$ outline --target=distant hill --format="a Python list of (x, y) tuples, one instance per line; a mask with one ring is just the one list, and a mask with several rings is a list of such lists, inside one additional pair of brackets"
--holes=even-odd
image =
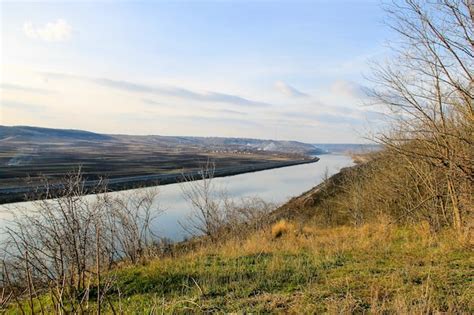
[(296, 141), (261, 140), (259, 139), (237, 138), (215, 137), (186, 137), (151, 135), (140, 136), (132, 135), (112, 135), (95, 133), (81, 130), (57, 129), (23, 126), (0, 126), (0, 145), (16, 144), (21, 143), (24, 150), (29, 146), (35, 146), (41, 144), (47, 144), (51, 145), (67, 143), (72, 144), (78, 142), (83, 146), (87, 141), (91, 145), (145, 145), (161, 147), (164, 149), (169, 148), (180, 149), (188, 149), (192, 148), (200, 150), (222, 152), (238, 151), (249, 152), (262, 151), (295, 154), (313, 155), (319, 152), (313, 145)]
[(377, 144), (329, 144), (313, 144), (319, 152), (318, 154), (327, 154), (334, 153), (332, 154), (354, 153), (361, 153), (375, 151), (381, 149), (381, 146)]
[(6, 140), (8, 139), (18, 141), (47, 141), (63, 139), (76, 140), (89, 140), (99, 141), (111, 140), (110, 136), (80, 130), (64, 129), (57, 129), (36, 127), (24, 126), (15, 126), (11, 127), (5, 126), (0, 126), (0, 140)]
[(234, 148), (238, 150), (257, 151), (264, 151), (288, 153), (294, 153), (312, 155), (317, 153), (317, 149), (313, 145), (296, 141), (267, 140), (243, 138), (198, 137), (184, 137), (188, 140), (208, 148), (214, 148), (217, 150), (224, 148)]
[(132, 188), (138, 186), (180, 182), (182, 173), (195, 174), (210, 160), (215, 167), (215, 176), (226, 176), (285, 166), (316, 162), (318, 160), (311, 157), (317, 151), (313, 145), (294, 141), (283, 141), (237, 138), (205, 137), (181, 137), (150, 135), (140, 136), (103, 134), (79, 130), (68, 130), (21, 126), (0, 126), (0, 203), (24, 200), (25, 192), (29, 193), (41, 185), (45, 178), (51, 183), (59, 183), (65, 174), (76, 171), (80, 167), (86, 181), (94, 181), (106, 177), (109, 181), (109, 188), (114, 190)]

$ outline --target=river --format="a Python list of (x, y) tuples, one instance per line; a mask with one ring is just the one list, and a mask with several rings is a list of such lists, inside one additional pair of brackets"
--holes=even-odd
[[(217, 190), (225, 190), (228, 195), (233, 198), (258, 197), (268, 202), (281, 204), (291, 198), (299, 195), (320, 183), (327, 169), (329, 175), (337, 173), (341, 168), (353, 165), (352, 159), (348, 155), (320, 155), (320, 159), (317, 163), (304, 164), (237, 175), (212, 179)], [(159, 187), (158, 205), (165, 211), (156, 218), (153, 223), (153, 230), (159, 237), (165, 237), (177, 241), (182, 240), (186, 235), (178, 221), (184, 221), (191, 211), (191, 207), (183, 197), (180, 184), (171, 184)], [(22, 202), (0, 206), (0, 218), (1, 222), (0, 226), (4, 226), (8, 222), (5, 210), (12, 207), (22, 207), (29, 208), (34, 206), (34, 202)], [(132, 192), (133, 190), (116, 192), (122, 194)]]

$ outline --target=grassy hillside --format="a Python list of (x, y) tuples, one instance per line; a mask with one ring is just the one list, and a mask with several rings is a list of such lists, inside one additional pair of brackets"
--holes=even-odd
[[(385, 222), (372, 223), (357, 227), (316, 228), (311, 225), (293, 225), (287, 222), (279, 225), (283, 233), (278, 237), (269, 229), (255, 233), (243, 240), (231, 240), (217, 246), (209, 245), (192, 252), (174, 257), (165, 257), (154, 259), (141, 266), (123, 266), (108, 275), (114, 279), (114, 285), (110, 290), (103, 311), (114, 313), (157, 314), (163, 312), (252, 312), (331, 313), (370, 312), (431, 313), (435, 312), (470, 313), (474, 310), (474, 296), (473, 283), (474, 257), (467, 239), (462, 239), (448, 231), (435, 235), (430, 233), (428, 224), (420, 224), (408, 227), (395, 226)], [(93, 297), (86, 309), (93, 311), (96, 305)], [(16, 313), (19, 308), (13, 307), (8, 313)], [(36, 311), (40, 311), (38, 302)]]
[[(100, 281), (101, 312), (128, 314), (190, 312), (353, 313), (384, 313), (388, 312), (409, 313), (472, 313), (474, 309), (474, 262), (472, 234), (469, 228), (460, 234), (450, 227), (434, 228), (428, 217), (404, 222), (395, 220), (390, 205), (386, 205), (385, 214), (369, 210), (363, 211), (364, 221), (350, 214), (355, 211), (354, 204), (347, 208), (347, 203), (359, 203), (352, 194), (355, 188), (360, 198), (369, 202), (368, 191), (375, 192), (366, 175), (382, 165), (386, 167), (386, 156), (381, 164), (378, 158), (371, 158), (371, 162), (348, 169), (332, 177), (319, 186), (290, 201), (276, 210), (256, 229), (238, 227), (215, 238), (199, 238), (193, 241), (168, 247), (145, 257), (137, 264), (124, 261), (103, 274)], [(94, 274), (86, 289), (78, 296), (87, 302), (74, 304), (88, 312), (97, 311), (97, 278)], [(36, 312), (54, 312), (51, 294), (45, 293), (33, 301)], [(14, 314), (20, 310), (18, 303), (11, 300), (6, 313)], [(20, 303), (26, 313), (31, 308), (25, 293)], [(66, 302), (64, 308), (71, 311), (71, 304)], [(324, 211), (329, 206), (331, 213)], [(369, 203), (360, 206), (369, 207)]]
[[(100, 269), (94, 256), (110, 245), (97, 245), (98, 227), (84, 227), (83, 232), (55, 226), (49, 231), (47, 225), (40, 225), (38, 233), (52, 232), (53, 242), (58, 230), (72, 238), (85, 239), (91, 251), (82, 257), (88, 266), (79, 274), (73, 262), (68, 263), (71, 285), (45, 284), (42, 275), (29, 269), (39, 262), (31, 258), (19, 258), (27, 267), (19, 275), (27, 278), (16, 289), (4, 280), (4, 287), (16, 294), (4, 304), (7, 313), (28, 312), (33, 303), (36, 312), (60, 312), (58, 304), (66, 311), (95, 312), (99, 306), (97, 302), (100, 295), (100, 309), (108, 313), (117, 313), (228, 312), (350, 313), (354, 312), (469, 313), (474, 312), (474, 258), (473, 251), (471, 199), (466, 199), (467, 206), (462, 222), (465, 227), (461, 232), (453, 228), (448, 206), (437, 208), (440, 203), (449, 206), (447, 195), (440, 195), (441, 186), (433, 203), (419, 204), (420, 195), (427, 194), (412, 173), (412, 167), (389, 150), (364, 156), (365, 162), (334, 175), (321, 184), (268, 214), (251, 204), (240, 210), (246, 219), (242, 221), (232, 215), (236, 205), (210, 213), (219, 217), (226, 216), (228, 221), (209, 222), (218, 225), (212, 233), (180, 244), (145, 248), (141, 246), (133, 250), (131, 258), (106, 266), (107, 255), (99, 259)], [(67, 217), (80, 215), (85, 225), (96, 217), (94, 208), (104, 212), (99, 199), (99, 205), (80, 206), (77, 215), (73, 207)], [(74, 245), (62, 237), (57, 240), (59, 249)], [(63, 290), (68, 297), (58, 303), (57, 289)], [(122, 239), (131, 244), (145, 240), (132, 238)], [(36, 248), (24, 243), (26, 253)], [(134, 231), (133, 225), (124, 225), (125, 230)], [(137, 196), (139, 205), (148, 201)], [(43, 246), (48, 247), (51, 240), (47, 237)], [(213, 210), (216, 200), (210, 200), (210, 206)], [(81, 285), (76, 277), (85, 277)], [(71, 200), (79, 200), (74, 192)], [(75, 260), (74, 249), (69, 255)], [(52, 217), (58, 222), (62, 217)], [(11, 263), (10, 270), (17, 268)], [(468, 184), (466, 192), (472, 189)]]
[(434, 237), (429, 232), (427, 226), (394, 227), (384, 223), (376, 223), (357, 227), (343, 227), (328, 229), (316, 229), (310, 226), (291, 226), (280, 238), (275, 238), (267, 231), (259, 232), (242, 241), (230, 241), (217, 248), (210, 246), (178, 258), (166, 258), (155, 260), (142, 267), (123, 268), (116, 275), (122, 295), (121, 302), (125, 309), (139, 313), (153, 310), (174, 311), (267, 312), (288, 312), (297, 313), (320, 312), (390, 311), (409, 312), (468, 312), (474, 310), (474, 292), (472, 287), (474, 260), (467, 243), (458, 241), (449, 233)]

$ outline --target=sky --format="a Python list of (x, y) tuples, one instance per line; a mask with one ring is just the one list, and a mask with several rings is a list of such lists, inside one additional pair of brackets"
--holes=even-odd
[(0, 2), (1, 31), (0, 54), (0, 125), (27, 125), (56, 128), (80, 129), (103, 133), (241, 137), (290, 140), (318, 143), (361, 143), (365, 137), (383, 124), (383, 113), (369, 105), (364, 90), (370, 84), (366, 78), (370, 73), (370, 62), (383, 59), (387, 53), (386, 44), (393, 36), (383, 22), (384, 13), (378, 1), (236, 1), (104, 1)]

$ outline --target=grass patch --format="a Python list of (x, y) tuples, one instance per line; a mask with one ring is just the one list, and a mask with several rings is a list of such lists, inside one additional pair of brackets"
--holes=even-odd
[[(157, 260), (144, 267), (123, 269), (117, 273), (119, 287), (123, 287), (123, 304), (129, 309), (135, 309), (136, 302), (148, 311), (153, 307), (166, 311), (189, 310), (197, 311), (252, 312), (306, 312), (312, 310), (324, 312), (350, 312), (414, 310), (432, 312), (468, 312), (473, 310), (473, 277), (474, 263), (470, 245), (456, 241), (453, 235), (448, 234), (437, 237), (426, 234), (420, 234), (417, 228), (389, 227), (382, 225), (368, 225), (358, 228), (345, 227), (330, 229), (316, 230), (311, 234), (296, 234), (275, 240), (270, 233), (258, 233), (244, 242), (231, 241), (217, 248), (210, 247), (176, 259), (163, 259)], [(148, 304), (151, 297), (162, 304)]]

